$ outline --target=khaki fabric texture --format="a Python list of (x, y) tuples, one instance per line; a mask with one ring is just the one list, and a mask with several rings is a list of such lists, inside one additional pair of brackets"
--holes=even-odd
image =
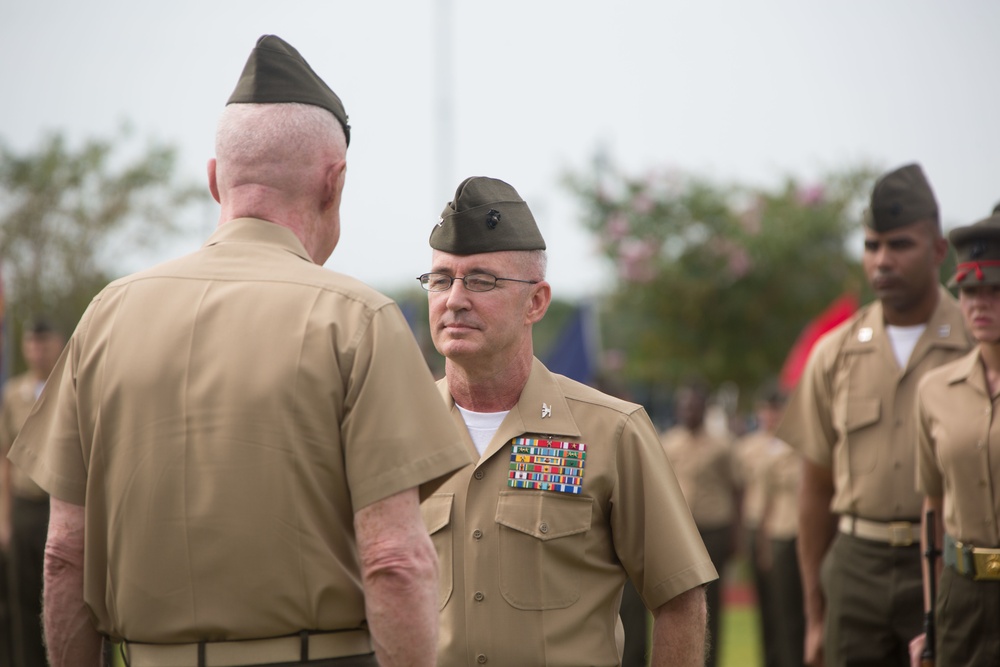
[[(441, 622), (438, 663), (443, 666), (480, 664), (570, 666), (618, 666), (624, 643), (618, 613), (625, 579), (630, 577), (647, 607), (656, 608), (681, 593), (717, 578), (668, 462), (658, 444), (654, 427), (640, 406), (616, 399), (549, 371), (536, 359), (518, 404), (507, 415), (481, 459), (450, 478), (421, 508), (439, 556)], [(523, 435), (587, 443), (587, 456), (581, 494), (513, 488), (507, 486), (512, 439)], [(444, 380), (438, 386), (457, 426), (466, 428)], [(542, 417), (542, 403), (551, 407), (551, 417)], [(466, 430), (466, 447), (475, 451)]]
[(880, 521), (920, 519), (922, 498), (915, 489), (916, 429), (915, 408), (917, 384), (928, 371), (964, 355), (973, 345), (955, 299), (942, 287), (940, 301), (913, 351), (905, 369), (899, 368), (885, 328), (881, 304), (874, 302), (820, 340), (811, 353), (804, 372), (790, 399), (776, 434), (817, 465), (832, 469), (835, 490), (831, 511)]
[(730, 526), (736, 517), (736, 467), (730, 442), (716, 437), (703, 430), (695, 434), (683, 426), (675, 426), (662, 434), (661, 441), (664, 450), (672, 465), (685, 498), (697, 525), (702, 529)]
[[(29, 373), (24, 373), (8, 381), (4, 387), (2, 402), (0, 406), (0, 455), (7, 456), (17, 435), (36, 402), (36, 379)], [(15, 496), (30, 499), (43, 500), (48, 498), (48, 494), (27, 475), (16, 466), (11, 466), (11, 491)]]
[(734, 446), (733, 451), (738, 483), (742, 490), (741, 518), (743, 526), (756, 529), (760, 524), (764, 513), (767, 493), (766, 478), (775, 439), (773, 435), (757, 429), (739, 439)]
[(772, 450), (763, 485), (766, 491), (765, 503), (768, 508), (766, 520), (766, 534), (773, 539), (791, 540), (798, 535), (798, 513), (802, 466), (802, 458), (791, 446), (778, 439), (774, 439), (774, 446)]
[(918, 487), (930, 497), (943, 497), (943, 517), (945, 532), (961, 542), (979, 547), (1000, 548), (1000, 487), (1000, 416), (996, 415), (997, 397), (990, 397), (978, 347), (965, 357), (931, 372), (921, 382), (918, 391), (918, 422), (919, 444), (917, 471)]
[(392, 301), (359, 282), (313, 264), (293, 232), (262, 220), (238, 219), (223, 224), (200, 251), (110, 284), (89, 306), (42, 395), (38, 412), (26, 423), (10, 457), (54, 496), (86, 507), (85, 597), (100, 632), (138, 642), (167, 643), (271, 637), (309, 630), (353, 629), (365, 625), (365, 614), (353, 528), (354, 511), (400, 491), (430, 482), (466, 464), (470, 458), (434, 391), (432, 378), (403, 316)]

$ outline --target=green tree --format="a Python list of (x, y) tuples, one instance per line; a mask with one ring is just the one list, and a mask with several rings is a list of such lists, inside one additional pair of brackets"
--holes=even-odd
[[(141, 250), (148, 249), (180, 229), (179, 222), (194, 203), (206, 201), (205, 189), (175, 182), (175, 149), (155, 142), (129, 154), (129, 131), (124, 127), (116, 137), (91, 139), (73, 148), (59, 132), (45, 137), (35, 149), (19, 154), (0, 143), (0, 253), (6, 296), (6, 331), (14, 339), (19, 339), (23, 322), (37, 314), (44, 313), (69, 334), (92, 297), (110, 280), (121, 275), (125, 260)], [(16, 343), (7, 348), (16, 354), (13, 373), (23, 367)]]
[(569, 175), (566, 181), (580, 202), (586, 227), (595, 234), (606, 257), (615, 267), (616, 279), (603, 307), (603, 338), (606, 347), (625, 351), (625, 377), (635, 384), (671, 386), (689, 376), (701, 376), (716, 386), (734, 382), (744, 398), (769, 377), (775, 377), (802, 327), (843, 292), (861, 293), (863, 278), (855, 255), (848, 251), (847, 241), (859, 227), (860, 212), (876, 172), (865, 167), (829, 174), (820, 185), (806, 187), (791, 177), (775, 190), (720, 184), (678, 172), (662, 172), (643, 177), (627, 176), (599, 158), (590, 173)]

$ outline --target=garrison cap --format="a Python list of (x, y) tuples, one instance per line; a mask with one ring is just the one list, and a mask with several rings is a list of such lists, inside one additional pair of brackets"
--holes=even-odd
[(955, 248), (958, 262), (955, 275), (949, 283), (949, 287), (956, 287), (982, 285), (1000, 285), (1000, 212), (994, 212), (991, 216), (970, 225), (953, 229), (949, 234), (949, 239)]
[(919, 164), (914, 163), (903, 166), (880, 177), (876, 182), (872, 192), (869, 208), (864, 212), (864, 225), (878, 232), (885, 232), (909, 225), (922, 220), (930, 220), (940, 225), (938, 205), (930, 185)]
[(546, 245), (527, 205), (512, 186), (500, 180), (486, 177), (469, 177), (458, 186), (453, 200), (447, 204), (430, 236), (430, 246), (434, 249), (456, 255), (463, 255), (512, 250), (544, 250)]
[(235, 89), (226, 104), (243, 103), (272, 104), (277, 103), (302, 103), (321, 107), (331, 112), (343, 127), (347, 145), (350, 141), (350, 128), (346, 112), (340, 99), (312, 69), (298, 51), (279, 37), (272, 35), (263, 35), (258, 40), (247, 61)]

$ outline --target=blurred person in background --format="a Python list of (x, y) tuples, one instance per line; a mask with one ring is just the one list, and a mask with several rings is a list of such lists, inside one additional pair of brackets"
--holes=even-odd
[(718, 655), (721, 645), (721, 624), (723, 577), (726, 566), (736, 548), (739, 523), (739, 495), (732, 444), (708, 431), (705, 420), (709, 394), (708, 386), (699, 381), (689, 381), (678, 388), (676, 395), (677, 424), (661, 434), (661, 444), (676, 473), (682, 491), (713, 564), (720, 575), (720, 579), (708, 585), (706, 593), (708, 612), (709, 652), (705, 665), (712, 667), (718, 664)]
[(766, 502), (769, 494), (767, 485), (768, 473), (776, 450), (780, 445), (774, 434), (779, 421), (785, 398), (776, 385), (769, 384), (759, 389), (755, 401), (756, 428), (742, 437), (734, 445), (734, 457), (739, 485), (742, 493), (740, 514), (742, 525), (741, 546), (750, 567), (759, 610), (760, 644), (762, 651), (764, 667), (774, 667), (778, 664), (775, 652), (779, 623), (772, 609), (769, 581), (770, 576), (768, 538), (763, 529)]
[(0, 503), (0, 545), (9, 553), (8, 589), (11, 594), (11, 622), (13, 646), (16, 667), (43, 667), (47, 665), (41, 620), (44, 552), (49, 520), (49, 495), (7, 459), (7, 454), (39, 396), (65, 345), (65, 337), (45, 318), (36, 318), (22, 332), (22, 351), (28, 371), (9, 380), (3, 388), (3, 400), (0, 406), (0, 486), (4, 497)]

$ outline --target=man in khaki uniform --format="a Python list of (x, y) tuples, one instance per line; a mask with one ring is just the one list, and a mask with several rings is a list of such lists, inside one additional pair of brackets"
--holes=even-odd
[(786, 443), (772, 436), (762, 485), (764, 489), (763, 510), (759, 535), (764, 552), (763, 556), (771, 618), (775, 630), (771, 638), (775, 664), (779, 667), (800, 667), (803, 663), (805, 626), (802, 588), (797, 550), (798, 520), (798, 504), (802, 465), (800, 454)]
[(98, 665), (101, 634), (120, 642), (130, 667), (263, 664), (329, 666), (434, 664), (436, 558), (419, 513), (418, 488), (468, 463), (470, 458), (434, 391), (433, 380), (402, 314), (393, 302), (356, 280), (321, 268), (338, 242), (349, 130), (342, 103), (290, 45), (270, 35), (260, 38), (219, 122), (215, 157), (208, 164), (209, 187), (221, 206), (219, 228), (198, 252), (111, 283), (91, 302), (9, 456), (52, 496), (52, 516), (46, 553), (45, 625), (52, 667)]
[(928, 373), (919, 385), (917, 403), (919, 444), (917, 457), (918, 486), (926, 495), (925, 508), (934, 510), (936, 545), (943, 550), (935, 604), (936, 664), (952, 667), (993, 667), (1000, 664), (1000, 539), (1000, 421), (996, 408), (1000, 387), (1000, 210), (974, 224), (953, 229), (949, 236), (956, 249), (958, 264), (951, 286), (960, 288), (959, 300), (967, 325), (979, 344), (967, 356)]
[(717, 578), (648, 416), (642, 408), (550, 372), (533, 356), (532, 325), (545, 315), (552, 291), (545, 279), (545, 244), (526, 203), (508, 183), (478, 176), (462, 182), (431, 233), (432, 266), (419, 280), (429, 294), (430, 329), (436, 348), (446, 357), (445, 376), (439, 383), (440, 392), (476, 461), (451, 478), (421, 507), (441, 562), (438, 603), (442, 614), (439, 661), (442, 666), (474, 665), (619, 666), (624, 640), (618, 613), (625, 579), (630, 578), (654, 617), (652, 664), (694, 667), (703, 663), (705, 616), (703, 584)]
[(733, 456), (735, 464), (737, 480), (742, 495), (740, 508), (742, 547), (751, 569), (759, 614), (760, 645), (762, 650), (764, 667), (778, 667), (779, 663), (776, 653), (777, 643), (788, 633), (774, 613), (771, 602), (769, 537), (763, 525), (768, 500), (771, 496), (768, 484), (770, 468), (777, 450), (783, 444), (773, 434), (780, 420), (785, 398), (783, 393), (775, 386), (767, 385), (758, 390), (755, 404), (756, 428), (739, 439), (734, 446)]
[(715, 436), (706, 429), (705, 416), (709, 391), (701, 383), (693, 382), (679, 388), (676, 396), (678, 423), (661, 435), (661, 444), (675, 472), (683, 494), (715, 568), (720, 574), (720, 580), (709, 584), (706, 589), (708, 619), (709, 649), (706, 666), (713, 667), (718, 663), (718, 655), (721, 644), (722, 578), (726, 564), (733, 554), (736, 541), (738, 499), (739, 495), (736, 479), (736, 468), (731, 441)]
[(10, 554), (8, 584), (12, 600), (12, 641), (18, 667), (43, 667), (47, 665), (41, 626), (42, 567), (49, 513), (49, 495), (23, 473), (9, 464), (6, 455), (41, 391), (64, 346), (65, 339), (45, 319), (36, 319), (25, 328), (22, 337), (22, 351), (28, 370), (8, 381), (4, 387), (0, 416), (0, 487), (4, 497), (0, 504), (0, 546)]
[(921, 557), (919, 546), (921, 498), (914, 490), (916, 425), (914, 414), (916, 385), (927, 371), (964, 354), (971, 346), (954, 299), (939, 283), (938, 272), (949, 248), (941, 233), (937, 203), (920, 166), (912, 163), (883, 175), (875, 184), (865, 218), (864, 270), (878, 299), (819, 341), (811, 354), (804, 373), (791, 398), (777, 435), (804, 455), (800, 510), (799, 551), (806, 607), (806, 660), (813, 665), (908, 665), (908, 642), (922, 630)]

